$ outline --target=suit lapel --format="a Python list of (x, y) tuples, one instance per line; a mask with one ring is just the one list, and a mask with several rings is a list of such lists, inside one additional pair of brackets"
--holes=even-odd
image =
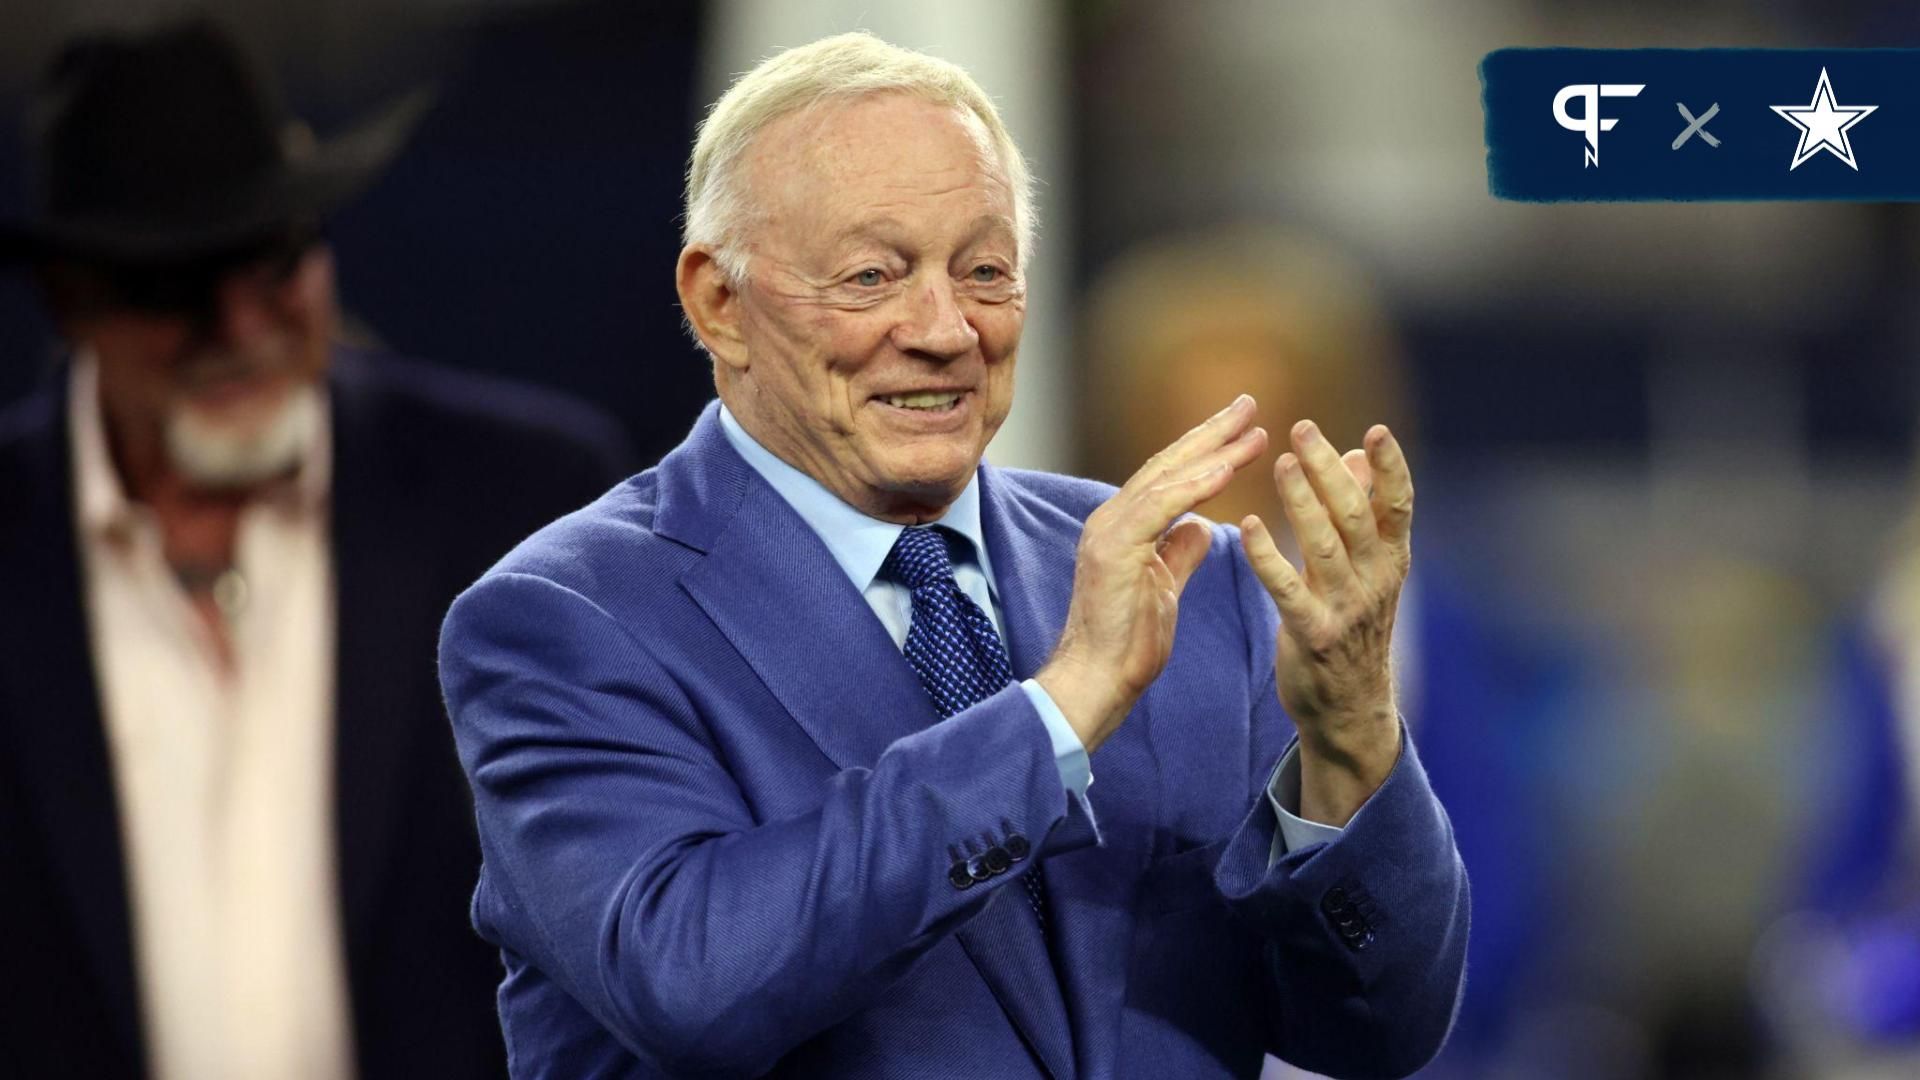
[(1047, 662), (1065, 621), (1072, 588), (1075, 549), (1079, 536), (1079, 523), (1046, 504), (1028, 505), (1006, 474), (987, 466), (980, 472), (982, 527), (989, 550), (1002, 616), (1007, 630), (1009, 655), (1017, 681), (1032, 677)]
[[(715, 406), (710, 405), (686, 443), (663, 463), (657, 531), (707, 552), (680, 582), (814, 743), (839, 768), (870, 767), (892, 742), (937, 723), (939, 716), (898, 647), (818, 536), (793, 509), (738, 456), (721, 431)], [(955, 936), (1034, 1053), (1057, 1079), (1074, 1075), (1066, 1012), (1045, 943), (1018, 887), (1008, 886)], [(996, 576), (1004, 574), (998, 552), (993, 555)]]
[[(1091, 846), (1048, 859), (1035, 872), (1043, 873), (1053, 914), (1052, 943), (1072, 1030), (1079, 1071), (1088, 1075), (1112, 1075), (1119, 1065), (1113, 1060), (1126, 985), (1127, 943), (1132, 939), (1135, 906), (1132, 901), (1146, 854), (1136, 857), (1118, 845)], [(1016, 679), (1030, 678), (1047, 662), (1066, 619), (1082, 522), (1045, 501), (1026, 497), (1010, 475), (986, 466), (981, 473), (983, 527), (990, 554)], [(1114, 833), (1122, 832), (1122, 815), (1139, 812), (1139, 799), (1125, 797), (1140, 776), (1154, 774), (1141, 739), (1128, 735), (1143, 730), (1142, 706), (1091, 758), (1097, 780), (1087, 792), (1096, 819)]]
[(738, 519), (680, 582), (815, 743), (840, 768), (871, 767), (888, 745), (939, 721), (934, 707), (882, 624), (821, 541), (782, 498), (756, 476), (740, 502)]
[(27, 503), (0, 520), (0, 564), (8, 568), (10, 591), (7, 602), (22, 626), (31, 619), (31, 630), (8, 635), (11, 671), (0, 713), (10, 728), (4, 734), (19, 765), (26, 802), (33, 808), (84, 945), (83, 961), (92, 971), (113, 1030), (105, 1034), (125, 1048), (127, 1060), (143, 1060), (137, 987), (116, 792), (94, 675), (74, 521), (66, 414), (65, 379), (45, 399), (47, 407), (33, 436), (15, 444), (28, 459), (16, 465), (30, 486)]

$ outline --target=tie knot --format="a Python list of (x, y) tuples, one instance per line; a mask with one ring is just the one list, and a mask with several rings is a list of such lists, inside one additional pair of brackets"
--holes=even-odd
[(926, 586), (951, 581), (953, 577), (952, 566), (953, 546), (964, 539), (943, 527), (909, 526), (901, 532), (881, 569), (890, 579), (916, 590)]

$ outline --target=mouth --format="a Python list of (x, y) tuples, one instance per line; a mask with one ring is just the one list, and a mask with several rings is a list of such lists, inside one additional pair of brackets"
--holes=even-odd
[(936, 390), (876, 396), (876, 400), (892, 408), (917, 413), (937, 414), (951, 412), (960, 407), (969, 392), (965, 390)]

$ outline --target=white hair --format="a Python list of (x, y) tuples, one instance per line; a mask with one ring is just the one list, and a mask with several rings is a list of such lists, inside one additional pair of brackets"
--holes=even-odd
[(683, 243), (708, 248), (728, 280), (736, 286), (744, 281), (749, 249), (743, 236), (753, 211), (741, 180), (741, 163), (756, 136), (777, 119), (829, 100), (887, 92), (904, 93), (970, 111), (984, 127), (1004, 169), (1012, 192), (1019, 261), (1026, 263), (1035, 227), (1029, 169), (988, 95), (964, 70), (950, 62), (889, 44), (868, 32), (851, 32), (776, 53), (742, 76), (717, 100), (699, 127), (687, 176)]

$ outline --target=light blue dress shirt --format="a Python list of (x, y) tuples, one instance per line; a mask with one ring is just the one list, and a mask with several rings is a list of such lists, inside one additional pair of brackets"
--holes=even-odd
[[(820, 539), (878, 617), (897, 647), (904, 648), (911, 622), (911, 592), (904, 585), (882, 578), (879, 571), (904, 526), (868, 517), (847, 504), (814, 479), (773, 454), (750, 436), (723, 404), (719, 416), (724, 436), (745, 461), (785, 499)], [(954, 563), (955, 582), (989, 617), (1004, 644), (1006, 638), (989, 556), (981, 525), (978, 472), (938, 522), (970, 540), (974, 559)], [(1301, 819), (1287, 807), (1298, 806), (1300, 780), (1296, 749), (1280, 762), (1267, 793), (1280, 823), (1274, 842), (1273, 856), (1336, 838), (1341, 829)], [(1047, 727), (1063, 786), (1083, 796), (1092, 781), (1088, 753), (1056, 704), (1037, 682), (1029, 678), (1020, 684)]]

